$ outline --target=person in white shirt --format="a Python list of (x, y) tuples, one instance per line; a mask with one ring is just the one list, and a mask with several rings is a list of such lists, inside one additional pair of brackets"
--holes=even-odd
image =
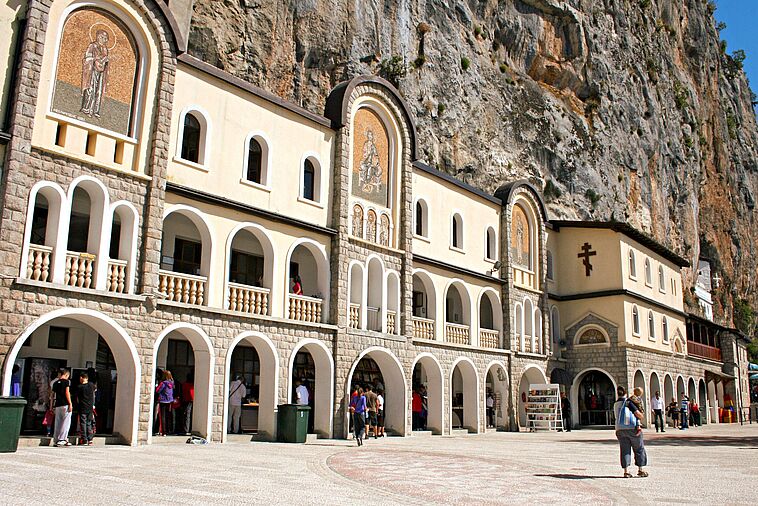
[(651, 400), (651, 407), (653, 411), (654, 415), (654, 421), (657, 433), (659, 430), (659, 422), (660, 424), (660, 431), (665, 433), (665, 425), (663, 417), (663, 413), (665, 408), (665, 403), (660, 397), (660, 392), (656, 391), (653, 398)]
[(377, 390), (377, 427), (378, 437), (385, 437), (386, 435), (384, 431), (384, 401), (383, 390)]
[(296, 404), (305, 406), (309, 404), (309, 392), (306, 386), (302, 382), (302, 380), (296, 380), (296, 387), (295, 391), (296, 395)]
[(486, 409), (487, 421), (488, 427), (494, 427), (495, 423), (494, 416), (494, 408), (495, 402), (492, 393), (488, 389), (486, 399)]
[(246, 397), (247, 391), (245, 384), (244, 379), (241, 375), (237, 375), (230, 386), (229, 393), (229, 421), (228, 432), (234, 434), (241, 433), (240, 426), (241, 410), (242, 400)]

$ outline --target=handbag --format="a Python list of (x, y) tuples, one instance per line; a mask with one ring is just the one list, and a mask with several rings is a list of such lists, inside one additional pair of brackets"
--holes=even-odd
[(181, 404), (181, 402), (179, 398), (175, 398), (171, 403), (171, 407), (173, 410), (177, 410), (180, 408)]
[(43, 416), (42, 424), (46, 426), (51, 426), (54, 422), (54, 414), (52, 410), (48, 409), (45, 413), (44, 418)]
[(621, 404), (616, 414), (617, 424), (617, 429), (634, 429), (637, 427), (637, 423), (636, 418), (633, 412), (629, 409), (628, 404), (628, 399), (625, 399)]

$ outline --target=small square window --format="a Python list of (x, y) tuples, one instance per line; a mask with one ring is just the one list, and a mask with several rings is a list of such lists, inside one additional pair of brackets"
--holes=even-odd
[(49, 331), (48, 340), (48, 348), (51, 349), (67, 350), (69, 343), (69, 329), (61, 327), (50, 327)]

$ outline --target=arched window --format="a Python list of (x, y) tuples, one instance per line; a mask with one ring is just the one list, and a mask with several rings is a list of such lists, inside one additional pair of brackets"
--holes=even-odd
[(558, 309), (556, 306), (552, 306), (550, 313), (550, 327), (551, 337), (554, 347), (558, 345), (560, 340), (560, 318)]
[(648, 330), (650, 339), (655, 339), (656, 337), (655, 326), (655, 322), (654, 315), (652, 311), (648, 311)]
[(180, 156), (184, 160), (196, 163), (202, 163), (200, 152), (201, 148), (201, 141), (202, 129), (200, 121), (194, 112), (188, 112), (185, 116), (182, 131)]
[(463, 228), (462, 217), (457, 213), (453, 215), (451, 225), (451, 245), (453, 248), (462, 249), (463, 245)]
[(320, 186), (321, 175), (320, 174), (320, 165), (316, 159), (312, 156), (308, 156), (303, 162), (301, 184), (301, 198), (309, 201), (320, 202), (321, 195)]
[(496, 241), (495, 232), (492, 227), (488, 227), (486, 231), (486, 258), (489, 260), (496, 260)]
[(428, 238), (428, 207), (425, 201), (420, 198), (416, 203), (415, 210), (414, 231), (415, 235)]
[(554, 273), (553, 256), (551, 252), (547, 250), (547, 270), (546, 275), (548, 280), (554, 280)]
[(669, 331), (667, 319), (665, 316), (662, 319), (663, 342), (668, 344), (669, 340)]
[(658, 275), (659, 289), (660, 291), (665, 293), (666, 287), (664, 270), (662, 265), (660, 265), (658, 269)]
[(262, 175), (263, 177), (263, 150), (259, 141), (254, 138), (250, 138), (247, 151), (246, 180), (259, 184), (263, 184)]
[(632, 278), (636, 278), (636, 262), (635, 255), (634, 251), (630, 249), (629, 252), (628, 256), (629, 268), (629, 276)]
[(650, 286), (652, 286), (652, 273), (650, 259), (646, 257), (645, 262), (645, 283)]
[(640, 334), (640, 324), (639, 311), (637, 307), (638, 306), (633, 306), (632, 313), (632, 326), (633, 334), (638, 335)]

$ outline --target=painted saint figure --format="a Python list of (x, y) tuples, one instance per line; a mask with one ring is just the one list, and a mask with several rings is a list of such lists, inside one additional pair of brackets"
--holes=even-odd
[(109, 53), (108, 45), (109, 39), (108, 33), (104, 30), (98, 30), (94, 41), (90, 43), (85, 53), (83, 61), (82, 80), (82, 105), (80, 111), (87, 115), (99, 118), (102, 101), (107, 89), (108, 79)]
[(360, 181), (363, 187), (363, 191), (370, 193), (381, 187), (382, 181), (382, 169), (380, 164), (380, 160), (377, 148), (374, 139), (373, 130), (369, 129), (366, 132), (366, 140), (363, 145), (362, 158), (360, 164)]

